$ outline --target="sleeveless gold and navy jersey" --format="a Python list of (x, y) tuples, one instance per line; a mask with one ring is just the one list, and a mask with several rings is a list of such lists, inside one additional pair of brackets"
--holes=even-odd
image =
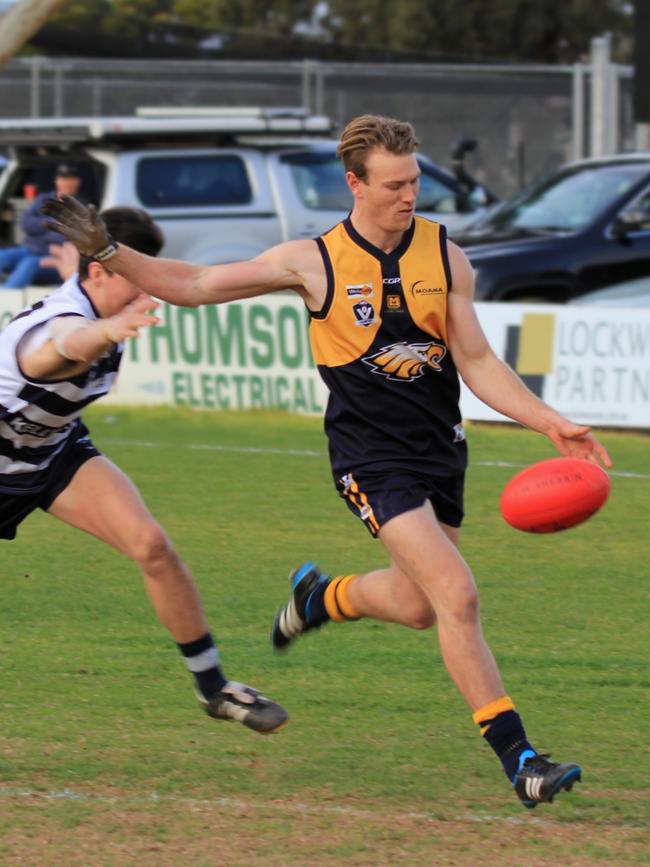
[(388, 255), (371, 244), (356, 231), (349, 218), (316, 239), (325, 264), (328, 282), (326, 300), (320, 312), (311, 312), (310, 333), (313, 356), (330, 394), (325, 419), (334, 476), (360, 471), (374, 475), (395, 471), (418, 475), (449, 476), (462, 472), (468, 461), (459, 408), (459, 379), (448, 348), (446, 325), (447, 296), (452, 287), (444, 226), (416, 216), (399, 246)]

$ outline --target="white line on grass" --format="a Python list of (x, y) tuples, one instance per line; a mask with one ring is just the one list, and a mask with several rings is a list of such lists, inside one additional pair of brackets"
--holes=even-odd
[(152, 448), (185, 448), (193, 450), (200, 450), (220, 452), (263, 454), (271, 454), (313, 457), (323, 457), (325, 453), (311, 450), (288, 449), (278, 448), (228, 446), (216, 444), (175, 443), (166, 443), (150, 441), (145, 441), (114, 439), (109, 438), (102, 441), (108, 444)]
[[(260, 811), (279, 811), (286, 813), (319, 815), (324, 813), (342, 815), (365, 819), (372, 819), (378, 817), (376, 811), (350, 807), (319, 804), (313, 805), (297, 802), (252, 802), (226, 797), (218, 797), (211, 799), (197, 799), (154, 793), (145, 796), (119, 797), (121, 796), (82, 793), (67, 788), (57, 791), (23, 789), (0, 786), (0, 799), (13, 800), (41, 799), (51, 801), (77, 801), (87, 803), (108, 803), (120, 806), (166, 802), (189, 807), (205, 807), (214, 806), (238, 810), (253, 808)], [(546, 821), (536, 817), (507, 817), (485, 814), (466, 813), (452, 818), (452, 821), (479, 823), (501, 823), (519, 825), (548, 825)], [(393, 811), (382, 816), (393, 821), (412, 819), (434, 823), (450, 820), (440, 819), (429, 813), (413, 811)]]
[[(325, 452), (309, 450), (257, 447), (243, 447), (214, 444), (183, 443), (177, 444), (149, 441), (128, 440), (107, 438), (102, 441), (110, 445), (156, 448), (186, 448), (192, 450), (199, 450), (221, 452), (260, 454), (270, 454), (321, 458), (326, 456)], [(472, 465), (476, 466), (512, 469), (519, 469), (528, 465), (503, 461), (473, 461)], [(650, 479), (650, 474), (610, 470), (607, 475), (621, 478)]]

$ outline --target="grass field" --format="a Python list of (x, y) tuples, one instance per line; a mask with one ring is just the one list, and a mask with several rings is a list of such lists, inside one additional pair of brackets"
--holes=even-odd
[(197, 576), (228, 674), (261, 687), (289, 708), (292, 723), (276, 736), (263, 738), (237, 726), (212, 722), (195, 707), (190, 680), (172, 643), (152, 614), (134, 566), (111, 550), (39, 513), (28, 519), (14, 544), (4, 544), (0, 595), (2, 684), (0, 739), (0, 865), (59, 865), (63, 867), (279, 865), (622, 865), (648, 863), (648, 592), (649, 438), (631, 434), (603, 434), (616, 466), (607, 508), (581, 527), (551, 537), (526, 536), (507, 527), (498, 514), (499, 491), (516, 468), (554, 454), (543, 438), (504, 427), (471, 426), (469, 433), (471, 456), (463, 549), (481, 588), (485, 631), (534, 743), (559, 759), (581, 762), (584, 782), (552, 804), (528, 812), (520, 806), (441, 664), (434, 635), (368, 621), (330, 626), (280, 657), (272, 655), (267, 636), (273, 613), (287, 593), (286, 573), (294, 563), (313, 557), (329, 570), (353, 571), (384, 563), (383, 550), (339, 501), (331, 485), (320, 421), (271, 413), (223, 414), (112, 409), (87, 413), (95, 443), (132, 476)]

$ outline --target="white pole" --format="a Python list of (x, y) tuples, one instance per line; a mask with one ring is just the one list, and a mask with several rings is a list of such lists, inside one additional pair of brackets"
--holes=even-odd
[(30, 59), (31, 68), (30, 81), (30, 109), (31, 117), (36, 118), (41, 115), (40, 86), (41, 82), (41, 70), (43, 58), (39, 56), (35, 56)]
[(620, 148), (620, 82), (618, 65), (614, 64), (609, 64), (609, 107), (608, 111), (609, 121), (607, 125), (608, 134), (607, 149), (608, 153), (618, 153)]
[(610, 54), (610, 35), (606, 35), (592, 39), (591, 44), (591, 116), (590, 155), (595, 156), (607, 153), (609, 141), (608, 124), (611, 124), (609, 94), (610, 76), (609, 72)]
[(572, 160), (581, 159), (585, 154), (585, 144), (584, 125), (585, 119), (584, 66), (580, 63), (573, 64), (572, 85)]
[(312, 111), (311, 88), (311, 83), (312, 61), (307, 58), (303, 58), (301, 65), (301, 79), (302, 101), (302, 107), (311, 112)]
[(650, 149), (650, 124), (644, 123), (638, 123), (635, 127), (634, 144), (635, 150), (642, 151), (646, 151)]

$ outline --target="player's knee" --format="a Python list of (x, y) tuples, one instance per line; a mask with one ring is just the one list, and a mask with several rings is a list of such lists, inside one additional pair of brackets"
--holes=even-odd
[(472, 582), (467, 582), (461, 587), (456, 588), (456, 592), (448, 612), (455, 620), (467, 623), (474, 623), (479, 617), (479, 600), (477, 588)]
[(436, 623), (436, 617), (433, 609), (429, 606), (423, 607), (420, 609), (409, 612), (407, 625), (411, 628), (417, 630), (424, 630), (429, 629)]
[(131, 555), (146, 571), (148, 567), (166, 560), (174, 555), (174, 550), (168, 537), (160, 525), (152, 520), (141, 525), (138, 529)]

